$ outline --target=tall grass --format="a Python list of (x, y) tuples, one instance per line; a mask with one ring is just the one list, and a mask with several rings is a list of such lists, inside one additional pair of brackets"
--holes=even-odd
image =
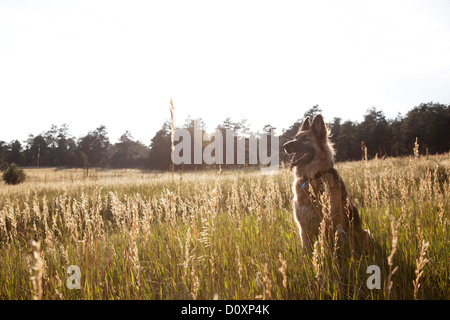
[[(448, 198), (449, 154), (437, 156), (366, 160), (336, 165), (360, 211), (364, 228), (369, 228), (375, 239), (374, 250), (359, 256), (341, 254), (335, 240), (330, 247), (325, 240), (338, 236), (326, 233), (326, 223), (312, 255), (302, 253), (298, 231), (292, 215), (292, 176), (288, 169), (283, 169), (271, 176), (248, 171), (176, 174), (172, 185), (172, 174), (143, 173), (135, 170), (90, 171), (89, 178), (76, 170), (27, 169), (28, 182), (17, 186), (0, 185), (0, 299), (304, 299), (449, 299), (449, 233)], [(382, 289), (367, 289), (367, 268), (376, 264), (381, 270)], [(81, 271), (81, 289), (69, 289), (66, 283), (69, 265), (78, 265)]]

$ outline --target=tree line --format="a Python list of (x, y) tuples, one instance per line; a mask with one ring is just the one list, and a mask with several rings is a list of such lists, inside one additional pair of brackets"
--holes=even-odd
[[(331, 131), (331, 139), (337, 152), (336, 161), (360, 160), (363, 155), (363, 145), (367, 148), (368, 157), (391, 157), (409, 155), (413, 154), (413, 147), (417, 137), (419, 144), (419, 153), (424, 154), (444, 153), (450, 151), (450, 105), (429, 102), (421, 104), (413, 108), (403, 117), (399, 113), (395, 119), (387, 119), (383, 111), (372, 108), (367, 110), (362, 122), (343, 121), (340, 117), (335, 117), (327, 124)], [(302, 122), (301, 118), (288, 129), (284, 131), (280, 142), (286, 141), (296, 133)], [(304, 114), (303, 119), (321, 112), (319, 106), (314, 106)]]
[[(172, 170), (171, 151), (172, 126), (167, 120), (147, 145), (135, 140), (129, 131), (125, 132), (116, 143), (111, 143), (105, 126), (100, 126), (78, 139), (70, 135), (68, 125), (64, 124), (59, 127), (54, 125), (47, 131), (35, 136), (30, 134), (27, 140), (22, 142), (14, 140), (9, 143), (0, 140), (0, 169), (12, 163), (22, 166), (39, 167), (75, 167), (88, 169), (92, 167), (117, 168), (135, 168), (155, 170)], [(404, 116), (399, 115), (394, 119), (387, 119), (383, 111), (372, 108), (366, 111), (362, 122), (354, 122), (335, 117), (328, 124), (332, 134), (331, 139), (337, 151), (336, 161), (360, 160), (362, 156), (362, 145), (367, 147), (368, 157), (400, 156), (411, 154), (416, 137), (419, 142), (421, 154), (447, 153), (450, 149), (450, 116), (449, 105), (429, 102), (421, 104), (411, 110)], [(257, 132), (252, 132), (247, 120), (234, 121), (229, 117), (215, 128), (223, 133), (223, 139), (227, 139), (225, 133), (227, 129), (235, 131), (234, 139), (244, 138), (245, 152), (245, 164), (224, 164), (222, 168), (229, 169), (251, 166), (248, 156), (250, 135), (258, 137), (264, 133), (269, 135), (274, 127), (268, 124)], [(305, 114), (279, 135), (279, 162), (289, 163), (289, 157), (282, 149), (283, 144), (294, 137), (304, 119), (308, 116), (312, 117), (322, 111), (318, 105), (307, 110)], [(195, 119), (188, 118), (181, 127), (193, 133), (195, 121), (205, 135), (205, 124), (201, 118)], [(183, 169), (188, 170), (202, 169), (209, 166), (201, 164), (174, 165), (175, 170)], [(211, 141), (206, 141), (202, 143), (203, 150)], [(225, 149), (222, 157), (226, 157)], [(235, 149), (234, 157), (238, 156)]]

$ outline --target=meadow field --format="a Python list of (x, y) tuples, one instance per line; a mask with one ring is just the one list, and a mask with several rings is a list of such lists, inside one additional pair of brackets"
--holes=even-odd
[[(206, 171), (165, 173), (143, 172), (136, 170), (89, 170), (89, 177), (82, 169), (26, 168), (27, 182), (13, 187), (0, 182), (0, 299), (280, 299), (450, 299), (449, 197), (450, 154), (439, 155), (369, 160), (336, 164), (361, 215), (364, 227), (370, 230), (375, 240), (373, 250), (359, 254), (343, 255), (339, 248), (327, 246), (324, 239), (330, 235), (321, 234), (312, 254), (303, 254), (297, 226), (292, 215), (292, 173), (287, 167), (265, 176), (258, 170), (227, 171), (217, 168)], [(371, 275), (369, 266), (379, 266), (381, 281), (380, 288), (369, 288), (367, 281)], [(75, 279), (73, 275), (79, 275), (79, 290)], [(80, 273), (74, 272), (70, 266), (77, 266)]]

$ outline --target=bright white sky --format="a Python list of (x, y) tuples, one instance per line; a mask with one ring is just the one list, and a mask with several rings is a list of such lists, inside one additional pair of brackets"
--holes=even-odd
[(326, 122), (340, 116), (344, 120), (361, 121), (367, 109), (373, 107), (383, 110), (389, 119), (404, 113), (423, 102), (450, 103), (450, 0), (380, 0), (240, 1), (131, 1), (92, 0), (82, 1), (10, 1), (0, 0), (0, 139), (8, 142), (13, 139), (26, 140), (29, 133), (36, 135), (49, 129), (51, 125), (68, 123), (71, 135), (79, 137), (103, 124), (108, 128), (110, 140), (114, 143), (125, 130), (130, 130), (134, 138), (147, 144), (169, 116), (169, 100), (174, 99), (176, 124), (182, 124), (188, 115), (203, 118), (210, 130), (230, 116), (233, 120), (248, 119), (255, 131), (270, 123), (279, 130), (287, 128), (309, 108), (317, 103), (323, 109)]

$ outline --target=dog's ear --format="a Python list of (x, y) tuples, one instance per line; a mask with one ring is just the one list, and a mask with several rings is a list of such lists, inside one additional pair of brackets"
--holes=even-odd
[(311, 129), (315, 134), (319, 140), (325, 143), (326, 142), (327, 134), (327, 129), (324, 122), (323, 117), (319, 114), (320, 115), (316, 115), (313, 120), (311, 125)]
[(310, 119), (308, 115), (303, 122), (300, 127), (299, 132), (304, 131), (310, 130)]

